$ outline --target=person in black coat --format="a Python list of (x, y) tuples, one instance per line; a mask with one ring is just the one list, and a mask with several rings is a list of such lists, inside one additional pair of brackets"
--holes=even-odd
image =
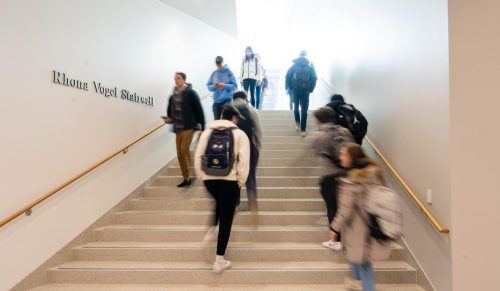
[(189, 175), (190, 154), (189, 150), (195, 130), (205, 130), (205, 119), (199, 96), (195, 90), (193, 90), (190, 84), (186, 83), (186, 74), (178, 71), (175, 75), (175, 87), (173, 93), (169, 98), (167, 110), (167, 116), (163, 117), (165, 122), (173, 124), (173, 130), (176, 135), (176, 143), (177, 155), (183, 178), (183, 181), (176, 187), (189, 187), (191, 184), (190, 173)]

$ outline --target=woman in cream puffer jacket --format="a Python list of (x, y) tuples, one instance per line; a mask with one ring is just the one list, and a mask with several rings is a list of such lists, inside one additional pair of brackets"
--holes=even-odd
[[(342, 166), (348, 169), (346, 178), (342, 178), (339, 187), (339, 208), (331, 226), (334, 231), (342, 233), (342, 241), (347, 259), (350, 263), (351, 267), (351, 276), (345, 279), (349, 288), (362, 290), (369, 291), (374, 290), (374, 282), (371, 262), (377, 260), (385, 260), (389, 258), (390, 254), (390, 242), (380, 242), (370, 236), (367, 223), (368, 219), (368, 215), (363, 207), (366, 186), (372, 184), (385, 184), (381, 169), (376, 162), (368, 159), (358, 144), (348, 144), (341, 148), (340, 153), (340, 158)], [(335, 233), (331, 234), (335, 238)]]

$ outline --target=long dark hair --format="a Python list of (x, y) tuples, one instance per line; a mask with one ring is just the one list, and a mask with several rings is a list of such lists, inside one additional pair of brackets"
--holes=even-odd
[[(254, 53), (251, 47), (252, 46), (248, 46), (247, 48), (246, 46), (245, 53), (245, 62), (249, 61), (249, 60), (254, 58)], [(251, 53), (250, 57), (246, 55), (246, 51), (249, 50)]]

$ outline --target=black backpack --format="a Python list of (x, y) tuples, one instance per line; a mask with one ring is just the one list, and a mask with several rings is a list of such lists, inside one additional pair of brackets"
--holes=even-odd
[(238, 119), (238, 126), (247, 136), (250, 142), (252, 142), (254, 133), (254, 123), (250, 115), (250, 110), (245, 106), (246, 107), (238, 108), (238, 109), (240, 113), (245, 119)]
[(210, 134), (205, 152), (202, 158), (202, 169), (207, 175), (216, 176), (227, 176), (231, 172), (235, 160), (234, 155), (234, 139), (232, 130), (237, 127), (228, 127), (230, 128), (214, 129)]
[(301, 65), (296, 68), (293, 74), (292, 79), (292, 88), (295, 90), (307, 91), (309, 89), (309, 85), (311, 77), (311, 71), (309, 65)]
[(344, 103), (339, 105), (334, 108), (336, 114), (334, 122), (350, 130), (356, 142), (361, 145), (363, 139), (367, 132), (368, 124), (367, 120), (359, 110), (358, 110), (351, 104)]

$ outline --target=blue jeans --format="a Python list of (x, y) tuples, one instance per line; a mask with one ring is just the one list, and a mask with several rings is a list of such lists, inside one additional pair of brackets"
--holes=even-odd
[(257, 85), (256, 88), (256, 92), (255, 107), (256, 109), (260, 109), (261, 107), (261, 97), (260, 99), (262, 92), (262, 82), (261, 85)]
[(232, 100), (228, 100), (220, 103), (214, 103), (213, 106), (214, 120), (219, 120), (221, 117), (222, 108), (224, 105), (232, 103)]
[(374, 277), (371, 263), (369, 261), (368, 263), (360, 264), (350, 263), (351, 273), (351, 278), (357, 280), (361, 280), (362, 282), (363, 290), (366, 291), (375, 291)]
[[(307, 91), (295, 91), (295, 89), (292, 93), (294, 109), (294, 114), (295, 122), (296, 124), (300, 124), (300, 128), (302, 132), (306, 132), (307, 118), (307, 113), (309, 105), (309, 94), (311, 94)], [(299, 105), (300, 107), (300, 114), (299, 111)]]
[(256, 107), (255, 98), (256, 90), (256, 86), (257, 80), (255, 79), (250, 79), (248, 78), (243, 80), (243, 87), (246, 92), (250, 91), (249, 92), (250, 97), (250, 102), (253, 107)]

